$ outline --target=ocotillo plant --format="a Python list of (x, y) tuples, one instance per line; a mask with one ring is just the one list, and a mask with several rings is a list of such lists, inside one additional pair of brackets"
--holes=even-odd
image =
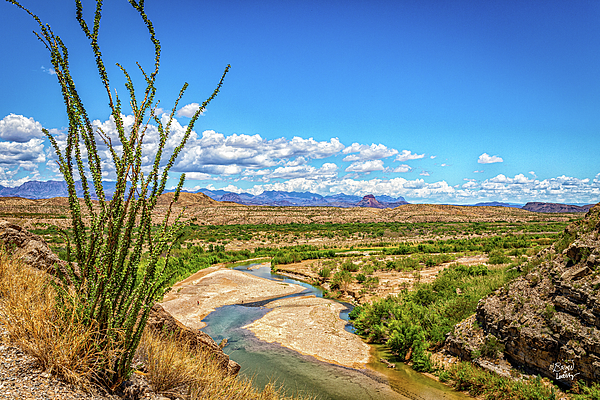
[[(82, 321), (98, 327), (97, 345), (100, 351), (106, 348), (117, 349), (118, 357), (99, 361), (99, 376), (114, 389), (131, 374), (131, 363), (154, 300), (164, 292), (166, 283), (170, 277), (168, 254), (182, 227), (181, 215), (175, 216), (175, 222), (169, 223), (173, 202), (177, 201), (185, 178), (182, 174), (171, 204), (160, 226), (153, 227), (151, 216), (166, 185), (169, 171), (186, 143), (199, 116), (218, 93), (230, 66), (226, 68), (215, 90), (194, 114), (181, 141), (169, 157), (163, 156), (177, 106), (188, 84), (183, 86), (168, 118), (163, 121), (156, 113), (156, 79), (159, 69), (161, 47), (152, 23), (145, 12), (144, 0), (128, 0), (132, 7), (138, 12), (146, 27), (154, 47), (154, 70), (149, 74), (138, 64), (146, 86), (141, 95), (135, 92), (132, 78), (126, 70), (118, 64), (126, 79), (126, 87), (135, 122), (127, 130), (123, 119), (121, 99), (112, 91), (98, 41), (100, 22), (102, 15), (102, 0), (97, 1), (92, 25), (83, 18), (83, 6), (81, 0), (75, 0), (76, 18), (95, 56), (96, 67), (107, 95), (111, 115), (118, 133), (119, 145), (113, 144), (110, 137), (101, 130), (95, 129), (80, 97), (70, 70), (68, 49), (62, 39), (36, 15), (15, 0), (6, 0), (33, 16), (41, 31), (34, 33), (50, 52), (51, 61), (62, 92), (69, 122), (66, 147), (61, 149), (55, 137), (44, 130), (57, 155), (59, 168), (67, 184), (72, 226), (67, 236), (67, 274), (62, 273), (58, 284), (59, 304), (74, 304)], [(101, 161), (97, 145), (99, 139), (103, 141), (111, 153), (116, 173), (116, 189), (111, 199), (107, 199), (103, 187)], [(159, 136), (159, 145), (151, 168), (144, 175), (142, 161), (142, 146), (145, 134), (151, 121), (155, 121)], [(80, 205), (76, 190), (76, 178), (81, 181), (84, 204)], [(92, 189), (98, 201), (94, 205)], [(142, 252), (148, 252), (143, 263)]]

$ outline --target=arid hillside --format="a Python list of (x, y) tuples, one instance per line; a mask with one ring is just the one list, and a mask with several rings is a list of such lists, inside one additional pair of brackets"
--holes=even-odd
[[(218, 202), (203, 194), (183, 193), (174, 209), (174, 216), (185, 207), (184, 219), (191, 220), (199, 225), (260, 224), (317, 223), (392, 222), (489, 222), (568, 221), (573, 218), (573, 214), (542, 214), (514, 208), (500, 207), (478, 207), (422, 204), (406, 204), (392, 209), (317, 207), (292, 207), (246, 206), (230, 202)], [(0, 217), (12, 222), (18, 222), (28, 228), (34, 223), (49, 223), (66, 227), (69, 223), (68, 198), (58, 198), (35, 200), (11, 197), (0, 198)], [(173, 194), (168, 192), (159, 199), (156, 216), (157, 222), (166, 211)], [(85, 206), (81, 200), (83, 211)]]

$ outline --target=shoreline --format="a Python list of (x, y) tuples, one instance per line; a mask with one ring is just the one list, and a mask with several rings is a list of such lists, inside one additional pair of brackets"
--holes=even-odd
[(172, 290), (166, 295), (161, 303), (164, 309), (185, 325), (193, 329), (200, 329), (207, 325), (201, 321), (217, 308), (222, 306), (249, 303), (260, 301), (266, 301), (276, 298), (302, 292), (305, 288), (295, 284), (281, 283), (258, 277), (220, 265), (207, 268), (198, 272), (173, 286)]

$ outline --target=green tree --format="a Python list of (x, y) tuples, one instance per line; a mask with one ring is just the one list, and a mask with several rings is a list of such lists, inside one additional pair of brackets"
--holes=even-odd
[[(98, 360), (99, 378), (114, 389), (131, 374), (131, 364), (153, 302), (163, 293), (172, 273), (168, 257), (173, 244), (182, 230), (181, 215), (171, 217), (173, 204), (177, 201), (185, 178), (182, 174), (168, 210), (159, 226), (154, 226), (151, 217), (157, 205), (158, 197), (164, 192), (169, 171), (186, 143), (200, 114), (218, 93), (229, 69), (228, 65), (216, 88), (193, 116), (181, 141), (167, 157), (165, 148), (177, 106), (188, 85), (184, 84), (168, 118), (164, 121), (156, 115), (156, 80), (159, 69), (161, 47), (153, 26), (144, 9), (144, 0), (129, 0), (130, 5), (135, 9), (144, 23), (154, 47), (154, 66), (149, 74), (138, 64), (145, 87), (140, 93), (135, 90), (133, 80), (125, 68), (118, 64), (126, 79), (126, 87), (135, 122), (127, 129), (123, 120), (121, 99), (111, 87), (99, 43), (99, 31), (103, 4), (102, 0), (97, 0), (93, 20), (89, 23), (84, 19), (82, 0), (75, 0), (76, 18), (93, 52), (97, 70), (106, 93), (111, 114), (118, 133), (117, 145), (100, 129), (94, 129), (84, 104), (78, 93), (70, 68), (68, 50), (62, 39), (36, 15), (15, 0), (7, 0), (30, 15), (39, 24), (39, 32), (34, 33), (48, 50), (62, 93), (69, 122), (66, 147), (62, 150), (56, 140), (48, 131), (44, 130), (58, 157), (58, 165), (67, 184), (72, 229), (66, 233), (68, 268), (57, 285), (60, 305), (70, 304), (75, 306), (82, 322), (97, 327), (96, 345), (104, 355), (109, 353), (103, 349), (116, 349), (118, 356)], [(98, 139), (109, 148), (116, 173), (116, 189), (111, 199), (107, 197), (102, 184), (102, 165), (98, 149)], [(152, 164), (148, 169), (142, 165), (142, 146), (145, 134), (152, 120), (156, 124), (159, 135), (159, 145)], [(80, 180), (83, 190), (83, 206), (76, 195), (76, 179)], [(149, 252), (142, 263), (142, 253)]]

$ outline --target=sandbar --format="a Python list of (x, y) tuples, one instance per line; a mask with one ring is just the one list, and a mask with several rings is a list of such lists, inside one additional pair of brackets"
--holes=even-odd
[(243, 272), (222, 267), (212, 267), (201, 271), (174, 285), (171, 291), (166, 294), (161, 304), (168, 312), (185, 325), (193, 329), (202, 329), (206, 324), (201, 320), (217, 308), (226, 305), (240, 304), (265, 300), (301, 292), (306, 289), (299, 285), (273, 281), (263, 278), (253, 276)]
[(370, 353), (370, 347), (357, 336), (344, 329), (346, 322), (339, 317), (340, 310), (345, 309), (343, 305), (334, 301), (313, 296), (299, 296), (276, 300), (268, 303), (264, 306), (273, 309), (264, 316), (244, 327), (254, 333), (258, 339), (271, 343), (275, 342), (306, 355), (312, 356), (322, 361), (359, 369), (364, 368), (369, 361)]

